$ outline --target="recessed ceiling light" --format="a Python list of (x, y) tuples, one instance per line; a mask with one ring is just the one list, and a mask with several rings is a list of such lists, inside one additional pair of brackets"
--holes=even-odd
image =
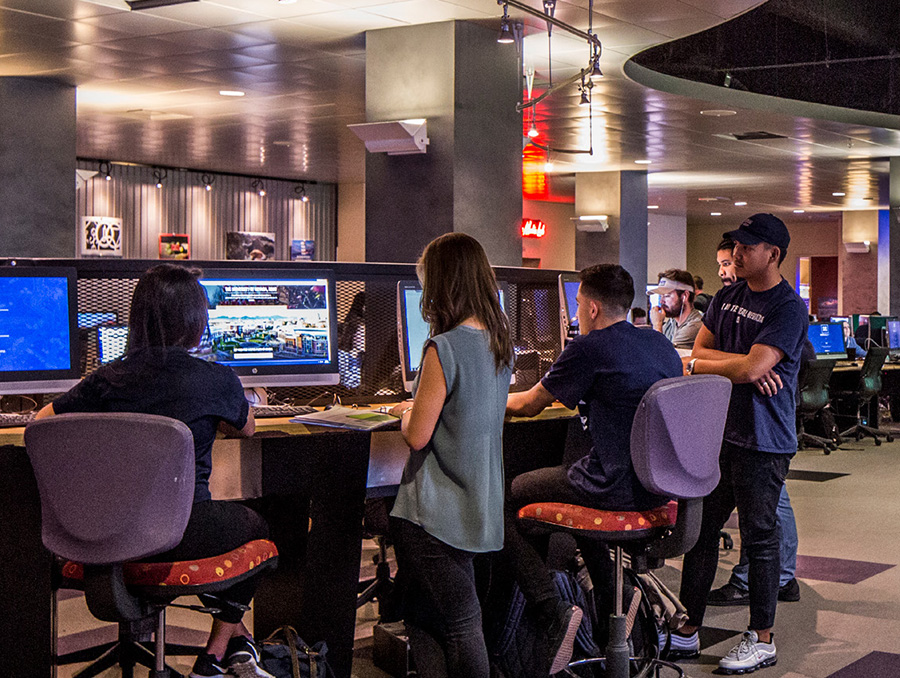
[(659, 206), (657, 205), (648, 205), (648, 209), (651, 210), (655, 210), (659, 208)]
[(220, 90), (219, 93), (221, 96), (232, 97), (241, 97), (245, 96), (245, 92), (236, 90)]
[(736, 206), (746, 206), (748, 203), (745, 201), (738, 201), (733, 203)]
[(842, 197), (846, 195), (846, 193), (844, 192), (834, 192), (833, 191), (832, 196), (837, 197)]
[(801, 209), (797, 209), (793, 210), (793, 213), (798, 214), (806, 213), (805, 212), (805, 210)]
[(726, 117), (736, 115), (737, 113), (736, 111), (727, 109), (709, 109), (705, 110), (701, 110), (700, 113), (701, 115), (713, 117)]
[(721, 216), (722, 213), (720, 212), (711, 212), (710, 215), (713, 216)]
[(634, 160), (635, 164), (637, 164), (648, 165), (652, 163), (652, 161), (648, 159), (642, 159), (638, 160)]

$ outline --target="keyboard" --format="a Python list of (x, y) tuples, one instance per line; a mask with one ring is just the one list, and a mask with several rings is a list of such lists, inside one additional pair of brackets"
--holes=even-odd
[(255, 418), (292, 417), (299, 415), (311, 414), (317, 411), (315, 407), (304, 405), (268, 405), (264, 406), (253, 406), (251, 409)]
[(5, 413), (0, 413), (0, 428), (17, 427), (21, 427), (25, 426), (33, 420), (35, 416), (36, 412), (31, 412), (23, 414)]

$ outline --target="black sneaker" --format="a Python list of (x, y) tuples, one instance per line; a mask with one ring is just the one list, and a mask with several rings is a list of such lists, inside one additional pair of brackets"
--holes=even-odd
[(793, 578), (778, 589), (778, 600), (784, 602), (796, 602), (800, 600), (800, 589), (796, 578)]
[(573, 654), (575, 638), (582, 619), (583, 613), (580, 607), (568, 603), (564, 601), (559, 601), (556, 616), (548, 629), (550, 665), (548, 674), (553, 675), (563, 670), (568, 664)]
[(231, 673), (238, 678), (276, 678), (260, 666), (261, 659), (259, 650), (251, 639), (244, 636), (240, 636), (230, 639), (226, 652), (228, 668)]
[(740, 589), (730, 582), (717, 589), (712, 590), (708, 595), (707, 604), (711, 606), (737, 606), (748, 605), (750, 601), (749, 592)]
[(222, 660), (218, 660), (213, 654), (200, 654), (197, 658), (189, 675), (189, 678), (227, 678), (227, 668)]

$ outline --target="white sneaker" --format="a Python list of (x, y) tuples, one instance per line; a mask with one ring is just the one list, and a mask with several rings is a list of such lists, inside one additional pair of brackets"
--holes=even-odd
[(749, 630), (744, 632), (741, 641), (719, 661), (719, 673), (728, 675), (749, 673), (776, 664), (777, 660), (776, 650), (773, 636), (770, 643), (760, 642), (755, 631)]

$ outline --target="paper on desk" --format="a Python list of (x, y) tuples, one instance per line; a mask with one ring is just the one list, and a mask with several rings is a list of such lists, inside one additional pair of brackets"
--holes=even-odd
[(328, 410), (305, 415), (298, 415), (289, 421), (322, 426), (344, 428), (356, 430), (373, 430), (390, 424), (399, 421), (398, 417), (377, 411), (363, 410), (340, 406), (336, 406)]

